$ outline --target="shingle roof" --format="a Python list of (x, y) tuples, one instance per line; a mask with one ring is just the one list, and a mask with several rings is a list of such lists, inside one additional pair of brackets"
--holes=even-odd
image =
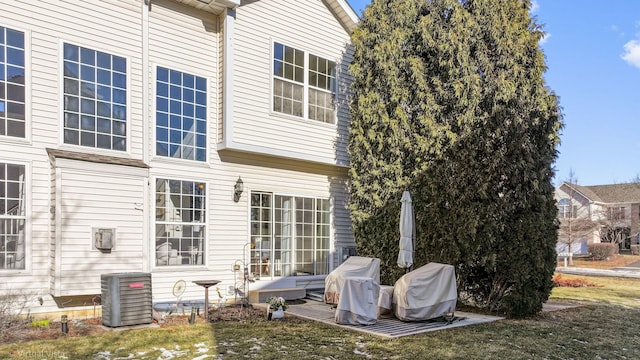
[(98, 163), (117, 165), (128, 166), (142, 168), (148, 168), (150, 167), (141, 160), (128, 158), (124, 158), (94, 154), (69, 151), (47, 148), (47, 153), (54, 158), (61, 158)]
[(604, 203), (640, 203), (640, 183), (629, 183), (602, 185), (584, 186), (568, 183), (564, 183), (569, 186), (570, 186), (584, 195), (591, 200)]

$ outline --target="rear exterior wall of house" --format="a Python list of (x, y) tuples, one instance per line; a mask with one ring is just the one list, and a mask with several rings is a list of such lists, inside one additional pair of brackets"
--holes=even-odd
[[(102, 274), (126, 272), (152, 273), (153, 302), (203, 299), (203, 289), (193, 281), (220, 280), (212, 293), (233, 301), (246, 294), (245, 269), (252, 281), (249, 287), (322, 287), (324, 276), (339, 264), (341, 249), (354, 246), (348, 209), (347, 173), (348, 93), (349, 32), (322, 0), (237, 2), (227, 9), (216, 1), (209, 9), (195, 1), (89, 0), (80, 2), (0, 0), (4, 15), (0, 18), (0, 295), (33, 314), (77, 310), (93, 310), (100, 299)], [(293, 12), (298, 13), (298, 21), (283, 21)]]

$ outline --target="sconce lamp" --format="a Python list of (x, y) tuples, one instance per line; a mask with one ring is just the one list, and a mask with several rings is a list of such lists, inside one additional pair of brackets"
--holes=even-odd
[(241, 178), (242, 177), (239, 177), (236, 182), (234, 186), (234, 202), (239, 202), (241, 195), (243, 192), (243, 182)]

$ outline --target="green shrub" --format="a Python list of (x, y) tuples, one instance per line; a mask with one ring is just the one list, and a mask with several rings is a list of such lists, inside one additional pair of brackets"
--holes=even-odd
[(610, 258), (618, 253), (618, 248), (617, 244), (611, 243), (594, 243), (588, 245), (588, 251), (592, 256), (596, 260), (605, 260)]
[(50, 321), (45, 319), (43, 320), (39, 320), (30, 322), (29, 325), (29, 326), (34, 327), (40, 327), (44, 328), (45, 327), (49, 327), (50, 323)]

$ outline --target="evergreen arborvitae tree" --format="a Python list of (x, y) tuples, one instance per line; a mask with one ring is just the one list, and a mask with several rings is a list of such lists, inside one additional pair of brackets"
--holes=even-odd
[(543, 75), (546, 68), (539, 43), (543, 33), (529, 14), (530, 0), (373, 0), (353, 35), (354, 57), (350, 70), (354, 78), (349, 150), (351, 158), (351, 212), (359, 254), (380, 257), (383, 283), (393, 283), (404, 271), (396, 266), (399, 234), (398, 228), (401, 192), (407, 188), (411, 190), (416, 218), (415, 267), (431, 262), (449, 263), (456, 267), (460, 298), (482, 307), (512, 316), (522, 316), (539, 312), (550, 294), (556, 261), (557, 210), (553, 198), (552, 165), (557, 155), (558, 134), (561, 128), (561, 114), (556, 96), (545, 86)]

